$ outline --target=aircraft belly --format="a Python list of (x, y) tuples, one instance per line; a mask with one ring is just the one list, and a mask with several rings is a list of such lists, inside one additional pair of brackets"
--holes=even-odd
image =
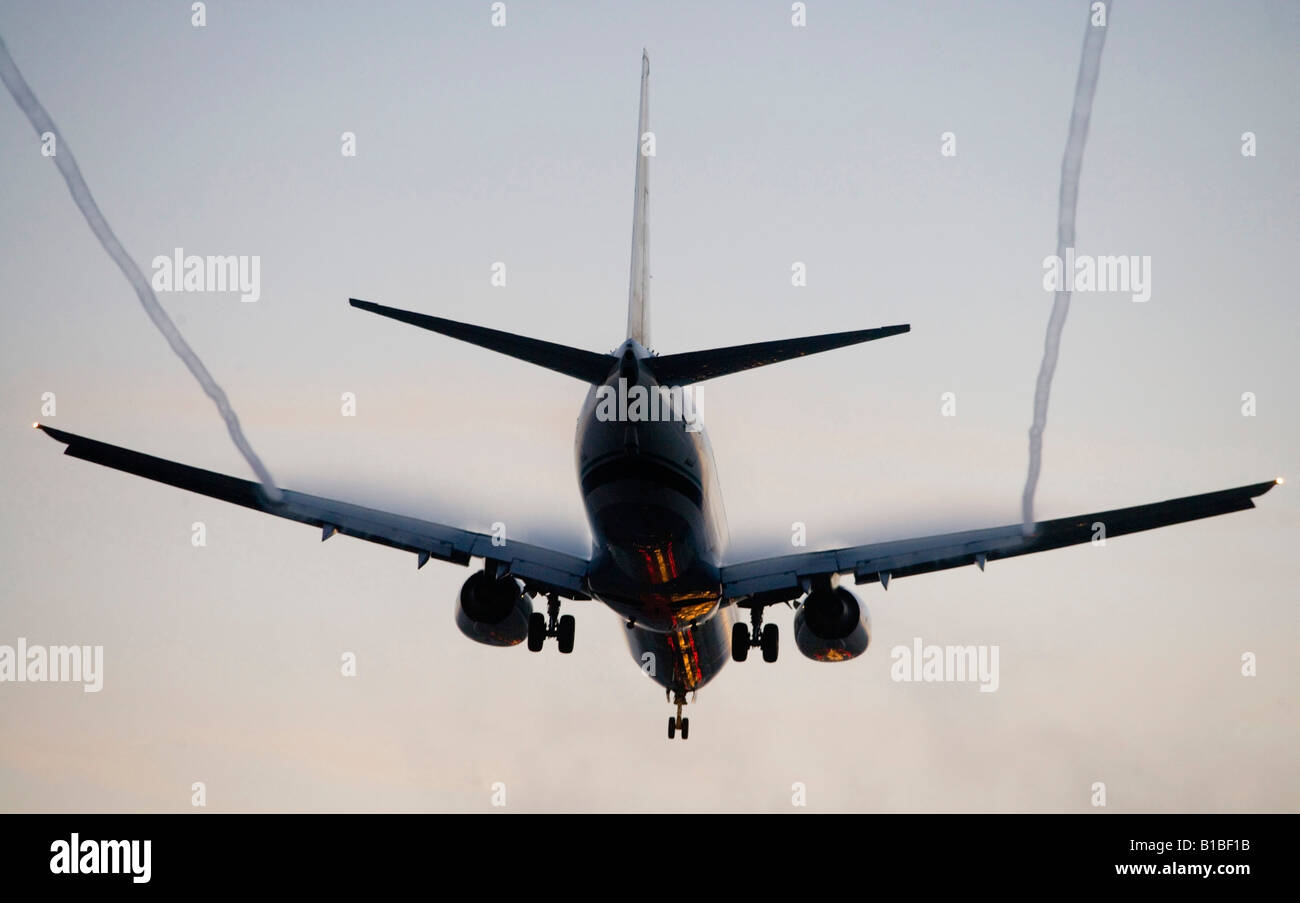
[(730, 631), (734, 609), (727, 607), (721, 609), (712, 617), (693, 628), (664, 633), (633, 627), (626, 631), (629, 647), (638, 666), (658, 684), (670, 690), (686, 692), (697, 690), (716, 676), (730, 658)]

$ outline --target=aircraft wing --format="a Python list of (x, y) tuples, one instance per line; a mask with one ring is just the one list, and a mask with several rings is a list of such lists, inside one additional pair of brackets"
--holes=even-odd
[(431, 558), (466, 565), (475, 557), (508, 564), (510, 574), (523, 580), (534, 592), (553, 592), (571, 599), (590, 599), (586, 589), (587, 560), (553, 550), (512, 540), (501, 546), (493, 546), (493, 536), (284, 489), (281, 502), (270, 501), (261, 490), (260, 484), (140, 453), (38, 424), (46, 434), (67, 446), (64, 454), (176, 487), (320, 528), (324, 540), (337, 533), (415, 553), (420, 568)]
[(1033, 532), (1025, 536), (1021, 524), (866, 545), (827, 551), (792, 554), (728, 565), (721, 569), (724, 599), (760, 605), (770, 604), (800, 597), (814, 578), (852, 574), (856, 583), (880, 582), (887, 588), (890, 579), (972, 564), (983, 568), (986, 562), (1092, 541), (1101, 523), (1106, 538), (1253, 508), (1253, 500), (1280, 483), (1281, 479), (1144, 505), (1034, 523)]

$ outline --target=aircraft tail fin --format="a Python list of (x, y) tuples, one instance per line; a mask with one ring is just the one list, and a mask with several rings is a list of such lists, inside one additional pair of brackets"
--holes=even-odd
[(637, 141), (634, 211), (629, 293), (627, 337), (646, 347), (649, 343), (649, 318), (648, 311), (650, 280), (648, 259), (649, 247), (648, 224), (648, 179), (649, 157), (654, 154), (653, 137), (649, 132), (648, 89), (649, 67), (648, 54), (643, 49)]
[(853, 331), (735, 346), (646, 358), (643, 363), (649, 367), (660, 384), (667, 386), (689, 384), (744, 370), (903, 333), (910, 332), (910, 323), (873, 329)]
[(376, 304), (356, 299), (350, 299), (351, 306), (432, 331), (550, 369), (590, 383), (599, 384), (607, 378), (618, 361), (614, 356), (544, 341), (488, 328)]

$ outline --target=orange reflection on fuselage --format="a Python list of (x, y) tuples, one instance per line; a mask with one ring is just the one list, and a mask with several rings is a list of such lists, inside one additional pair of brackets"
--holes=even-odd
[(668, 634), (667, 638), (669, 646), (677, 655), (679, 671), (677, 676), (685, 689), (690, 690), (694, 689), (701, 684), (701, 669), (693, 632), (689, 630)]
[(669, 582), (679, 576), (680, 572), (671, 543), (664, 546), (644, 547), (638, 548), (644, 567), (644, 574), (650, 583), (656, 585)]

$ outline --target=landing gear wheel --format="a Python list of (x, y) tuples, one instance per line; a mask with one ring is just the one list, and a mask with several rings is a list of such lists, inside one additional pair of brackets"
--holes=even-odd
[(568, 654), (573, 652), (576, 622), (572, 615), (565, 615), (559, 619), (557, 641), (559, 652), (563, 654)]
[(763, 628), (761, 642), (762, 654), (765, 662), (772, 663), (776, 661), (778, 657), (779, 645), (779, 639), (778, 628), (776, 624), (768, 624)]
[(683, 717), (683, 709), (687, 702), (686, 692), (678, 689), (674, 694), (673, 702), (676, 707), (676, 714), (669, 717), (668, 735), (671, 740), (680, 733), (681, 739), (686, 740), (689, 734), (689, 719)]
[(530, 651), (539, 652), (543, 647), (547, 632), (546, 616), (539, 612), (533, 612), (529, 618), (529, 624), (527, 644)]
[(734, 623), (732, 631), (731, 653), (733, 661), (740, 662), (746, 661), (751, 643), (748, 626), (743, 623)]

